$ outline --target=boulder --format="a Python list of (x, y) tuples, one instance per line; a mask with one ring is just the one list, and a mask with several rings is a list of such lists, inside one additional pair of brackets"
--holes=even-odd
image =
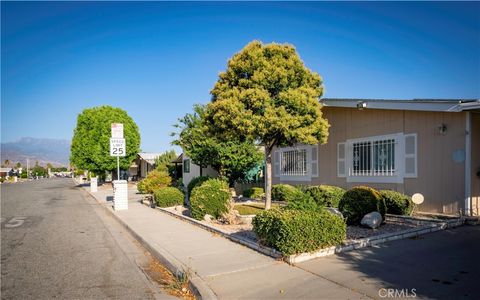
[(203, 220), (207, 222), (211, 222), (213, 218), (211, 215), (207, 214), (206, 214), (203, 219)]
[(383, 219), (380, 213), (378, 212), (372, 212), (367, 214), (362, 218), (361, 223), (361, 225), (374, 229), (378, 228), (381, 224), (383, 220)]
[(331, 213), (335, 215), (337, 215), (341, 217), (343, 220), (343, 215), (337, 208), (331, 207), (326, 207), (325, 209)]

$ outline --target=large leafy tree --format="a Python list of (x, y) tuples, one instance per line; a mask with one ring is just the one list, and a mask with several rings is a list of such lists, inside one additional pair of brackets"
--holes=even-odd
[(97, 174), (106, 171), (116, 170), (117, 165), (115, 157), (110, 156), (110, 149), (111, 123), (123, 123), (124, 129), (124, 137), (126, 141), (126, 157), (120, 157), (120, 169), (127, 169), (135, 158), (139, 151), (140, 141), (140, 136), (138, 127), (131, 117), (122, 109), (109, 106), (100, 106), (86, 109), (78, 115), (76, 128), (74, 130), (74, 135), (72, 139), (70, 161), (77, 168), (92, 171)]
[(258, 41), (253, 41), (229, 60), (226, 71), (220, 73), (219, 78), (211, 92), (212, 96), (212, 102), (208, 104), (205, 114), (207, 122), (217, 135), (221, 135), (225, 138), (238, 137), (253, 139), (261, 143), (265, 147), (266, 177), (266, 209), (271, 207), (272, 159), (272, 152), (275, 147), (291, 146), (298, 143), (309, 144), (325, 143), (328, 136), (328, 121), (322, 118), (321, 106), (319, 102), (323, 89), (321, 77), (307, 68), (292, 45), (274, 43), (265, 45)]
[(238, 180), (243, 180), (249, 175), (248, 171), (260, 164), (262, 160), (262, 155), (252, 139), (239, 139), (235, 137), (231, 137), (223, 140), (221, 135), (213, 135), (210, 130), (209, 125), (205, 123), (205, 107), (197, 104), (194, 108), (194, 113), (189, 113), (179, 120), (179, 124), (175, 126), (181, 129), (177, 138), (173, 143), (180, 146), (194, 163), (204, 168), (210, 166), (218, 172), (220, 177), (228, 181), (231, 186)]

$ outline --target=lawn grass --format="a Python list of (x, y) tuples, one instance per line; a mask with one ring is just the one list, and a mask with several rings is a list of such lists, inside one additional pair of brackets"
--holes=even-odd
[[(240, 215), (255, 215), (264, 210), (264, 204), (258, 203), (259, 204), (253, 203), (251, 204), (239, 204), (235, 205), (235, 209), (239, 212)], [(280, 206), (277, 204), (272, 204), (272, 208)]]

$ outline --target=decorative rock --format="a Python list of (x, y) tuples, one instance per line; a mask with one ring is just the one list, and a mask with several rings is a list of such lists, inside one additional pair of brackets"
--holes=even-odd
[(374, 229), (378, 228), (382, 222), (383, 220), (381, 214), (378, 212), (372, 212), (367, 214), (362, 218), (361, 223), (361, 225)]
[(332, 207), (326, 207), (326, 210), (335, 215), (337, 215), (343, 218), (343, 214), (336, 208)]
[(211, 222), (213, 217), (211, 215), (207, 214), (206, 214), (203, 219), (204, 221)]

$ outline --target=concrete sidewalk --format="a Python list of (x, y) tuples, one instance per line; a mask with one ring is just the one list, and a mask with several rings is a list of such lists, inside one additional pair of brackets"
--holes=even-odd
[[(162, 260), (172, 269), (182, 269), (187, 271), (193, 284), (199, 291), (203, 298), (238, 299), (269, 299), (273, 298), (286, 299), (360, 299), (366, 296), (340, 284), (304, 270), (273, 259), (241, 245), (232, 242), (193, 225), (168, 215), (139, 203), (140, 196), (133, 191), (129, 191), (129, 209), (124, 211), (113, 211), (110, 200), (113, 193), (111, 189), (104, 187), (92, 195), (109, 210), (150, 250), (163, 258)], [(90, 187), (84, 187), (88, 192)]]

